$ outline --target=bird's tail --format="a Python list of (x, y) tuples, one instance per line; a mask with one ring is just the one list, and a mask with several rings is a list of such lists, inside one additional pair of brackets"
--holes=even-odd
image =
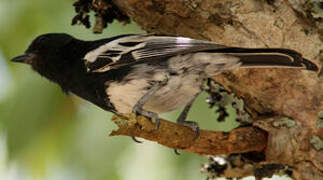
[(260, 49), (238, 48), (225, 48), (225, 49), (218, 50), (222, 53), (228, 54), (239, 58), (241, 63), (241, 67), (254, 67), (261, 68), (272, 67), (285, 68), (283, 67), (290, 68), (300, 68), (314, 71), (318, 71), (318, 67), (312, 62), (304, 58), (303, 58), (301, 54), (295, 51), (287, 49)]

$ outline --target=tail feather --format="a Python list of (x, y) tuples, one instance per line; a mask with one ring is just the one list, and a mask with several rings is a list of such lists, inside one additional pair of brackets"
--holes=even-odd
[(318, 67), (312, 62), (304, 58), (303, 58), (301, 54), (295, 51), (287, 49), (259, 49), (237, 48), (226, 48), (224, 49), (218, 50), (222, 52), (220, 53), (225, 53), (234, 56), (239, 57), (241, 63), (242, 63), (241, 67), (275, 67), (284, 68), (282, 67), (291, 68), (302, 68), (314, 71), (318, 71)]

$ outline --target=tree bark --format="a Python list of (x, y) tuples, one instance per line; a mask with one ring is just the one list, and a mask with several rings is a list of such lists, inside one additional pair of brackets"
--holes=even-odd
[(244, 153), (256, 151), (261, 151), (265, 148), (267, 140), (267, 134), (258, 128), (252, 127), (247, 127), (237, 128), (228, 133), (224, 132), (218, 132), (205, 130), (201, 130), (197, 139), (195, 139), (195, 133), (190, 128), (168, 121), (160, 120), (160, 127), (156, 131), (156, 125), (146, 118), (142, 116), (137, 116), (134, 114), (128, 114), (130, 115), (116, 116), (111, 119), (118, 125), (119, 129), (111, 132), (110, 136), (123, 135), (127, 136), (140, 137), (148, 140), (157, 142), (158, 143), (171, 148), (204, 155), (234, 154), (235, 153)]
[[(271, 47), (292, 49), (302, 53), (304, 57), (316, 63), (320, 68), (323, 61), (323, 22), (322, 3), (314, 0), (225, 0), (219, 1), (211, 0), (116, 0), (112, 2), (124, 13), (148, 32), (168, 35), (183, 36), (212, 41), (229, 46), (250, 47)], [(288, 164), (293, 170), (292, 177), (296, 179), (323, 179), (323, 136), (322, 121), (319, 117), (319, 113), (323, 110), (323, 76), (313, 72), (291, 69), (242, 69), (231, 72), (227, 72), (213, 78), (229, 91), (234, 93), (243, 99), (247, 110), (253, 119), (262, 119), (269, 116), (273, 117), (266, 120), (255, 121), (253, 125), (262, 129), (268, 133), (268, 140), (266, 146), (264, 163)]]

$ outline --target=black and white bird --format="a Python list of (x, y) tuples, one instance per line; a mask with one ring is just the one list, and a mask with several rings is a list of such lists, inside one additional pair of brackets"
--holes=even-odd
[(303, 58), (301, 54), (295, 51), (287, 49), (268, 49), (264, 48), (256, 49), (229, 47), (211, 42), (182, 37), (175, 37), (152, 35), (125, 35), (93, 41), (85, 41), (77, 39), (67, 34), (57, 34), (53, 33), (39, 36), (33, 41), (23, 55), (13, 58), (12, 61), (30, 64), (33, 70), (50, 80), (56, 83), (66, 92), (71, 92), (86, 100), (91, 102), (105, 110), (115, 113), (129, 113), (133, 112), (153, 119), (158, 127), (159, 123), (158, 114), (168, 112), (184, 107), (183, 111), (177, 120), (179, 124), (191, 127), (198, 136), (199, 130), (197, 123), (190, 121), (186, 121), (186, 117), (192, 104), (201, 91), (205, 79), (225, 71), (240, 68), (296, 68), (317, 71), (318, 67), (310, 61)]

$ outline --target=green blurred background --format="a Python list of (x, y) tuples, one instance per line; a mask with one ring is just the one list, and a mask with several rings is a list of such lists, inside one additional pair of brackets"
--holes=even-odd
[[(73, 95), (68, 96), (64, 95), (59, 87), (32, 71), (29, 66), (21, 64), (14, 64), (9, 61), (12, 57), (21, 54), (35, 37), (43, 33), (54, 32), (65, 32), (83, 40), (97, 39), (127, 33), (145, 33), (136, 24), (122, 25), (116, 22), (111, 25), (100, 35), (94, 34), (83, 26), (71, 26), (71, 20), (74, 15), (73, 0), (57, 0), (53, 1), (35, 0), (0, 0), (0, 180), (36, 180), (40, 179), (53, 180), (98, 180), (107, 179), (111, 180), (178, 179), (192, 180), (197, 179), (206, 179), (199, 171), (201, 164), (207, 161), (205, 157), (182, 152), (180, 156), (175, 155), (173, 150), (147, 141), (141, 144), (136, 144), (128, 137), (109, 137), (108, 134), (117, 126), (110, 120), (112, 114), (104, 111), (93, 105)], [(188, 119), (197, 121), (202, 129), (207, 129), (228, 130), (237, 126), (236, 122), (228, 120), (220, 124), (216, 122), (216, 116), (214, 110), (210, 110), (205, 102), (206, 95), (202, 94), (194, 105)], [(163, 115), (167, 119), (174, 121), (180, 111)]]

